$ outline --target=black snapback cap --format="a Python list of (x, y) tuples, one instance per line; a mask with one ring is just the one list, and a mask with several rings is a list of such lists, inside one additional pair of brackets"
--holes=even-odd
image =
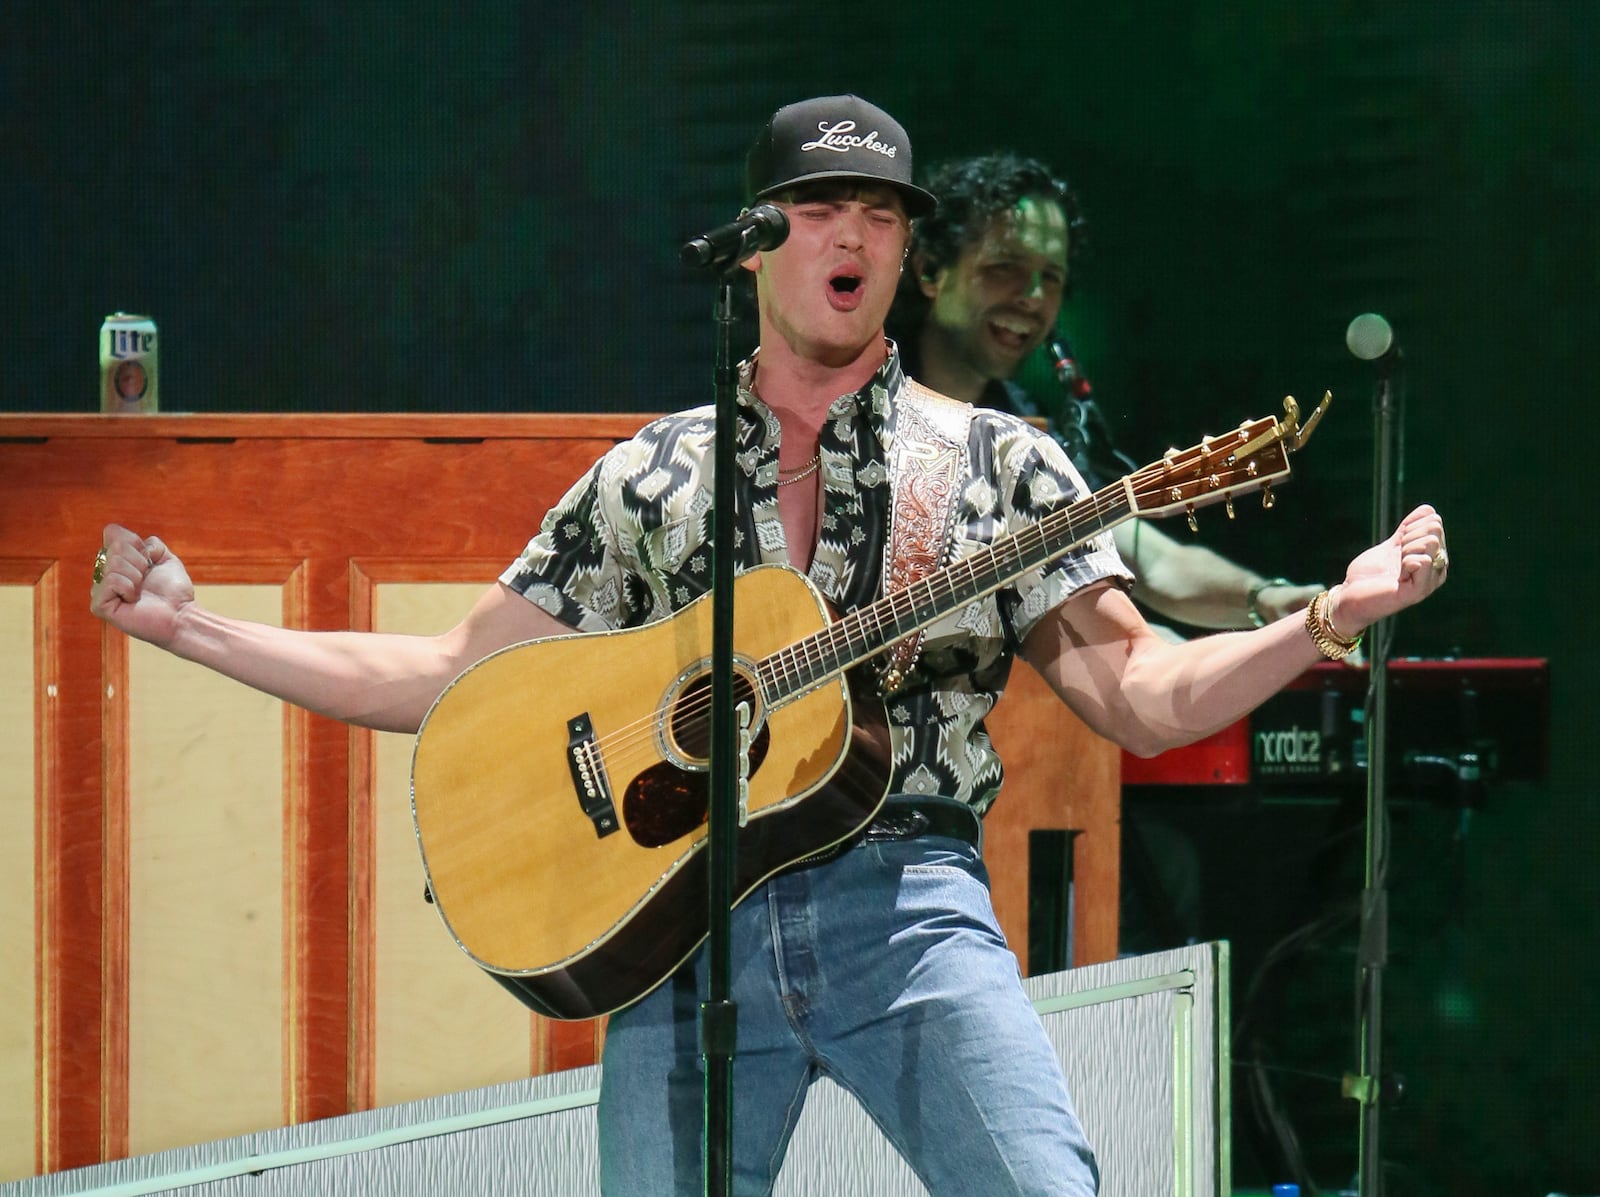
[(902, 126), (883, 110), (852, 94), (804, 100), (778, 109), (746, 156), (745, 186), (747, 202), (753, 203), (798, 183), (835, 178), (857, 178), (890, 184), (902, 195), (908, 215), (914, 218), (931, 213), (937, 205), (933, 194), (913, 184), (911, 141)]

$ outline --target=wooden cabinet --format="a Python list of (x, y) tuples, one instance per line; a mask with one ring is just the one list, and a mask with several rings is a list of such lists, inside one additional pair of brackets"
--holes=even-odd
[[(5, 843), (0, 971), (10, 988), (0, 1021), (0, 1086), (33, 1097), (0, 1116), (0, 1181), (592, 1062), (604, 1032), (600, 1023), (549, 1023), (514, 1006), (451, 945), (424, 897), (408, 805), (410, 738), (357, 731), (266, 698), (113, 632), (87, 613), (91, 567), (103, 524), (113, 521), (171, 540), (210, 605), (267, 623), (328, 630), (348, 627), (430, 632), (450, 626), (522, 547), (544, 511), (603, 450), (636, 430), (641, 416), (0, 416), (0, 840)], [(1077, 963), (1115, 954), (1117, 753), (1073, 721), (1030, 672), (997, 711), (995, 737), (1016, 763), (986, 832), (998, 910), (1013, 942), (1026, 944), (1026, 831), (1041, 824), (1077, 828)]]

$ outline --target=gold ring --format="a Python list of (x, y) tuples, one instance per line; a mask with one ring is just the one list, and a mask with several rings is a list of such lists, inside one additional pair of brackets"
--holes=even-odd
[(1443, 571), (1448, 568), (1449, 560), (1447, 551), (1442, 547), (1432, 558), (1432, 566), (1435, 571)]
[(93, 569), (93, 580), (95, 584), (101, 583), (104, 579), (107, 560), (107, 550), (102, 545), (96, 556)]

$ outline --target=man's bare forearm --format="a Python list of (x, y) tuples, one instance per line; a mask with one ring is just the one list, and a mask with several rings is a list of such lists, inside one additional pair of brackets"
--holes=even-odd
[(288, 702), (352, 724), (384, 731), (414, 732), (440, 692), (459, 672), (437, 638), (396, 634), (288, 629), (231, 618), (194, 605), (185, 610), (168, 649), (177, 655)]

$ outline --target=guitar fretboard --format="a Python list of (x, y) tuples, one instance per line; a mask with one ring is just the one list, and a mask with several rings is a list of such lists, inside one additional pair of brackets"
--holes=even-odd
[(1125, 480), (1120, 480), (870, 604), (856, 609), (826, 628), (765, 658), (757, 669), (765, 703), (775, 705), (826, 682), (966, 604), (976, 600), (1064, 554), (1104, 530), (1133, 516)]

